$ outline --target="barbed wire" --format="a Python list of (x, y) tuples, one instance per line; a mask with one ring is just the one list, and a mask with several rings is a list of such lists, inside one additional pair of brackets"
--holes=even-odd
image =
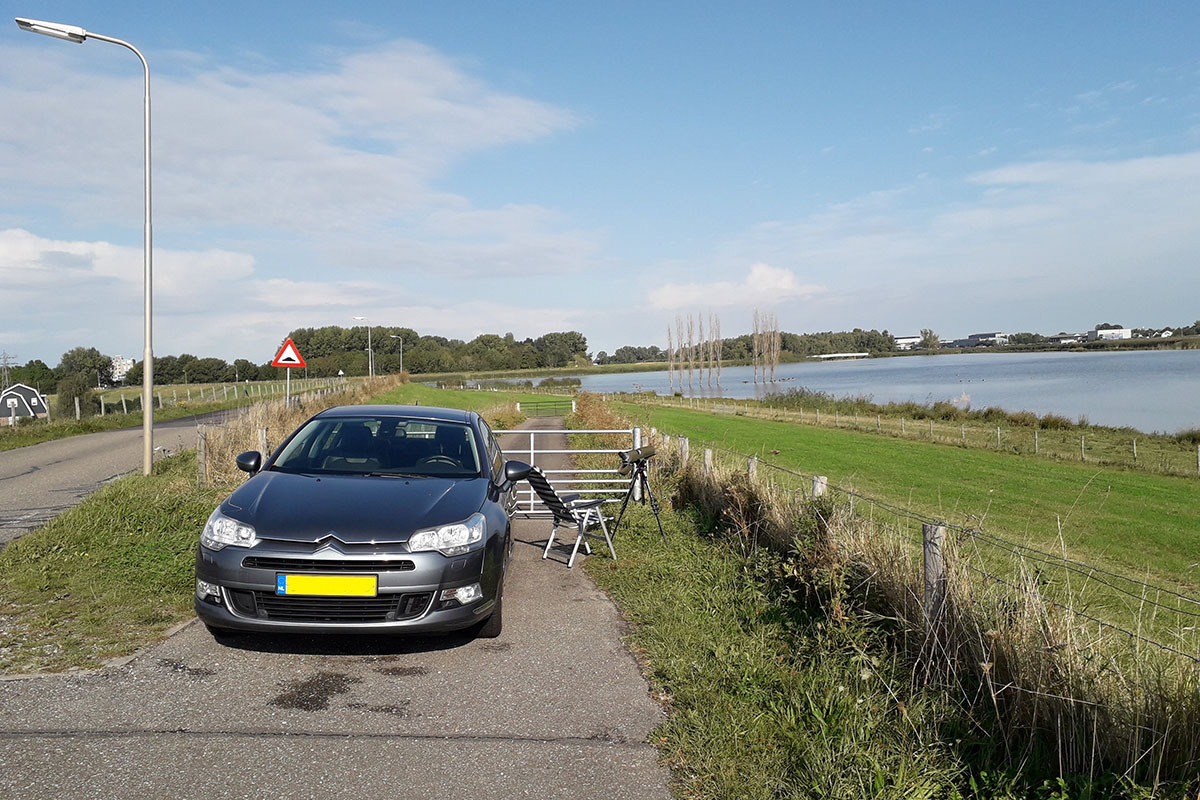
[[(1200, 618), (1199, 613), (1166, 605), (1097, 577), (1099, 575), (1110, 577), (1151, 591), (1172, 596), (1191, 604), (1200, 605), (1199, 600), (1167, 588), (1142, 581), (1099, 567), (1005, 539), (976, 527), (957, 525), (836, 485), (826, 482), (827, 489), (854, 498), (883, 509), (899, 517), (923, 524), (938, 525), (1000, 549), (1006, 549), (1015, 556), (1084, 575), (1110, 589), (1169, 612)], [(1054, 600), (1044, 598), (1052, 605), (1100, 625), (1199, 663), (1200, 658)], [(810, 480), (815, 477), (753, 456), (718, 446), (710, 446), (713, 451), (741, 459), (755, 459), (758, 464), (775, 471), (803, 480)], [(990, 579), (1023, 592), (1029, 591), (964, 561), (964, 566)]]
[(979, 531), (971, 535), (972, 539), (981, 540), (998, 549), (1006, 550), (1017, 557), (1056, 567), (1082, 575), (1112, 589), (1141, 601), (1172, 612), (1200, 618), (1200, 613), (1168, 606), (1097, 577), (1097, 575), (1111, 576), (1138, 586), (1167, 594), (1200, 606), (1200, 601), (1166, 588), (1160, 587), (1076, 561), (1048, 554), (1033, 548), (1023, 546)]
[[(925, 524), (935, 524), (973, 538), (982, 538), (999, 547), (1005, 547), (1031, 554), (1028, 558), (1092, 577), (1103, 575), (1160, 593), (1170, 595), (1194, 605), (1200, 606), (1200, 600), (1162, 586), (1142, 581), (1090, 564), (1009, 540), (983, 530), (981, 526), (969, 527), (946, 522), (935, 517), (898, 506), (841, 486), (827, 483), (827, 488), (887, 510), (895, 515)], [(712, 447), (713, 451), (740, 458), (755, 458), (759, 464), (770, 469), (805, 480), (810, 480), (814, 477), (761, 459), (721, 447)], [(1095, 577), (1098, 582), (1115, 590), (1168, 610), (1200, 618), (1200, 613), (1183, 610), (1164, 605)]]
[(1161, 642), (1149, 638), (1116, 624), (1109, 622), (1037, 593), (1032, 592), (1028, 587), (1021, 586), (968, 563), (962, 562), (967, 569), (993, 581), (1001, 584), (1023, 594), (1033, 594), (1041, 601), (1101, 626), (1123, 634), (1131, 638), (1145, 643), (1180, 656), (1200, 665), (1200, 657), (1191, 654)]

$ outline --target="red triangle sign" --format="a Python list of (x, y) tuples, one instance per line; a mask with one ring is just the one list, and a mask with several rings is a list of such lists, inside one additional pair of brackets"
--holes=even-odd
[(271, 364), (272, 366), (281, 367), (306, 367), (306, 363), (299, 353), (291, 338), (288, 338), (278, 352)]

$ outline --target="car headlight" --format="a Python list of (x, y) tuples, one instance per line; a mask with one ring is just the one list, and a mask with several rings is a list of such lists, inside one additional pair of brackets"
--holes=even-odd
[(413, 552), (436, 550), (447, 556), (455, 556), (468, 552), (473, 545), (483, 540), (486, 525), (484, 515), (476, 513), (462, 523), (448, 525), (436, 529), (419, 531), (410, 536), (409, 550)]
[(201, 534), (200, 541), (203, 546), (214, 551), (222, 549), (227, 546), (251, 547), (258, 543), (254, 527), (233, 519), (221, 513), (218, 508), (210, 516)]

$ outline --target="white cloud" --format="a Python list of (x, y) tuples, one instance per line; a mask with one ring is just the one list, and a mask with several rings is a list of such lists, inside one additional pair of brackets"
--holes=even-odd
[(706, 283), (669, 283), (649, 291), (650, 307), (660, 310), (705, 307), (749, 307), (756, 304), (771, 305), (784, 302), (808, 299), (823, 292), (823, 286), (802, 283), (795, 273), (787, 269), (774, 267), (764, 263), (754, 263), (740, 282), (718, 281)]

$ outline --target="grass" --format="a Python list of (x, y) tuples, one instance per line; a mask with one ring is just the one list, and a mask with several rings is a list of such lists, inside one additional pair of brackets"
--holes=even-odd
[(1093, 564), (1193, 592), (1200, 588), (1200, 566), (1196, 558), (1195, 533), (1200, 527), (1200, 504), (1196, 503), (1197, 484), (1191, 479), (1049, 460), (1004, 453), (880, 437), (864, 433), (670, 408), (618, 405), (645, 425), (692, 438), (696, 447), (707, 442), (739, 453), (760, 455), (765, 461), (805, 473), (827, 475), (831, 483), (956, 524), (978, 525), (1007, 538), (1067, 554)]
[(1051, 754), (1043, 751), (1024, 761), (1010, 758), (983, 718), (974, 718), (943, 689), (915, 682), (911, 664), (888, 641), (886, 629), (848, 618), (835, 623), (808, 603), (791, 560), (763, 553), (749, 554), (742, 538), (711, 531), (694, 509), (663, 512), (670, 543), (664, 548), (654, 522), (642, 506), (634, 506), (618, 538), (620, 559), (588, 558), (585, 569), (616, 602), (633, 627), (628, 642), (641, 661), (653, 694), (669, 708), (669, 717), (650, 737), (672, 770), (677, 797), (757, 800), (761, 798), (1032, 798), (1185, 797), (1183, 786), (1154, 795), (1110, 774), (1090, 778), (1084, 775), (1054, 776)]
[[(591, 560), (586, 568), (611, 592), (633, 624), (632, 642), (656, 691), (671, 706), (672, 718), (653, 738), (674, 770), (683, 797), (934, 797), (1007, 798), (1194, 797), (1200, 745), (1200, 700), (1195, 666), (1108, 634), (1045, 602), (1034, 577), (1026, 574), (1016, 589), (979, 581), (951, 543), (947, 551), (948, 609), (930, 637), (923, 608), (920, 558), (900, 535), (833, 495), (808, 501), (795, 492), (746, 478), (744, 463), (703, 469), (696, 453), (685, 465), (671, 446), (654, 459), (652, 477), (667, 508), (668, 547), (660, 544), (653, 521), (639, 505), (618, 538), (621, 561)], [(607, 426), (612, 420), (583, 400), (577, 427)]]
[(651, 395), (633, 395), (639, 404), (684, 407), (728, 415), (750, 416), (901, 438), (1098, 465), (1117, 465), (1138, 470), (1196, 478), (1200, 473), (1200, 431), (1184, 430), (1175, 434), (1147, 433), (1130, 428), (1095, 427), (1083, 419), (1074, 422), (1056, 414), (1037, 415), (1027, 411), (1008, 411), (995, 407), (967, 411), (949, 402), (922, 404), (913, 402), (877, 404), (864, 397), (835, 398), (820, 392), (793, 390), (762, 401), (709, 398), (664, 398)]
[(198, 532), (221, 497), (220, 490), (195, 486), (195, 456), (183, 454), (159, 461), (152, 476), (133, 475), (114, 482), (50, 522), (46, 527), (11, 542), (0, 555), (0, 672), (59, 671), (73, 667), (96, 667), (105, 659), (129, 653), (192, 615), (192, 565)]

